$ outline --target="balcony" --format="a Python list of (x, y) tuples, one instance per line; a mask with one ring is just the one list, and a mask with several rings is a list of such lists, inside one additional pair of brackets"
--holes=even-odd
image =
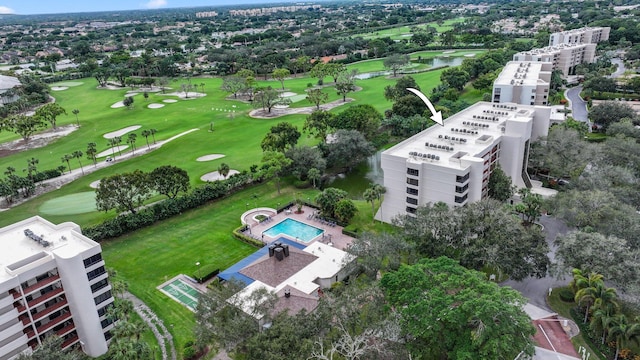
[(28, 302), (28, 308), (32, 308), (43, 302), (52, 298), (64, 292), (65, 291), (61, 288), (57, 288), (39, 297)]
[(33, 321), (40, 319), (45, 316), (54, 312), (59, 309), (64, 308), (67, 304), (67, 303), (66, 299), (54, 304), (54, 305), (44, 309), (44, 310), (33, 315), (32, 314), (32, 318), (35, 320)]
[(39, 334), (41, 334), (45, 332), (49, 329), (61, 323), (70, 318), (71, 318), (71, 313), (66, 313), (50, 321), (49, 323), (42, 325), (36, 329)]
[(74, 336), (66, 340), (62, 343), (61, 347), (63, 350), (76, 343), (77, 341), (78, 343), (79, 337), (76, 335), (74, 335)]
[(24, 289), (23, 292), (26, 296), (27, 295), (35, 291), (60, 279), (59, 275), (54, 275), (40, 281), (35, 284)]
[(72, 321), (72, 323), (55, 332), (56, 334), (57, 335), (62, 337), (63, 336), (75, 329), (75, 325)]

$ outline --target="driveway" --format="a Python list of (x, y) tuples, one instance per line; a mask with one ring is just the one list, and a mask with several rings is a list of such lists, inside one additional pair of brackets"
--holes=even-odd
[(617, 58), (612, 58), (611, 60), (612, 64), (616, 64), (617, 66), (617, 70), (608, 77), (612, 78), (617, 78), (621, 77), (626, 69), (625, 68), (624, 63), (621, 59)]
[(587, 106), (587, 104), (579, 95), (582, 89), (582, 86), (578, 86), (569, 89), (565, 91), (565, 97), (569, 100), (572, 110), (572, 116), (575, 120), (585, 122), (589, 125)]
[[(546, 302), (546, 297), (550, 288), (565, 286), (568, 284), (569, 279), (557, 279), (549, 275), (540, 279), (534, 277), (530, 277), (521, 281), (508, 280), (500, 284), (509, 286), (518, 291), (532, 304), (546, 310), (551, 311)], [(549, 245), (550, 251), (548, 255), (551, 261), (555, 262), (555, 255), (556, 247), (552, 244), (557, 236), (567, 233), (569, 229), (562, 221), (550, 216), (542, 215), (539, 222), (544, 226), (545, 238)]]

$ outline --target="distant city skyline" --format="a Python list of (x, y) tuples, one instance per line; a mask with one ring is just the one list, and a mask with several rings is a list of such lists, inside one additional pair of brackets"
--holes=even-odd
[(135, 10), (156, 9), (211, 6), (248, 5), (252, 4), (261, 5), (272, 3), (279, 3), (299, 1), (293, 0), (137, 0), (133, 1), (127, 0), (117, 0), (101, 1), (87, 0), (83, 1), (73, 0), (60, 0), (54, 1), (32, 0), (0, 0), (0, 14), (16, 14), (20, 15), (53, 14), (110, 11)]

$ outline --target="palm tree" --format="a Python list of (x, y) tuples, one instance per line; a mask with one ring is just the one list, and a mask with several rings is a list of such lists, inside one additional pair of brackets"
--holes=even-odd
[(615, 289), (606, 287), (603, 282), (595, 285), (595, 300), (593, 304), (593, 310), (600, 309), (605, 311), (610, 314), (616, 313), (619, 307), (617, 300), (617, 294)]
[(602, 331), (601, 343), (604, 344), (606, 339), (606, 336), (608, 332), (614, 317), (611, 313), (610, 315), (606, 310), (598, 309), (593, 312), (590, 324), (590, 329), (595, 332), (596, 331)]
[(133, 133), (129, 133), (128, 135), (127, 142), (131, 147), (132, 151), (132, 154), (135, 154), (135, 141), (136, 143), (137, 134)]
[(79, 124), (78, 115), (80, 111), (78, 109), (74, 109), (73, 108), (72, 113), (75, 115), (76, 119), (77, 126), (79, 126)]
[(97, 152), (97, 147), (96, 149), (97, 144), (95, 142), (91, 142), (87, 144), (86, 156), (87, 154), (88, 159), (92, 160), (94, 164), (94, 166), (97, 166), (96, 156)]
[(226, 180), (226, 178), (230, 171), (230, 169), (229, 165), (225, 163), (221, 163), (218, 169), (219, 174), (223, 176)]
[(119, 146), (122, 142), (122, 138), (119, 136), (115, 136), (113, 140), (117, 146), (119, 153), (120, 156), (121, 154), (121, 150), (122, 150), (120, 146)]
[(157, 130), (153, 128), (151, 129), (149, 129), (151, 135), (153, 139), (153, 143), (156, 144), (155, 133), (157, 133)]
[(593, 304), (596, 298), (596, 291), (597, 291), (595, 287), (587, 287), (579, 289), (575, 296), (575, 302), (579, 305), (584, 304), (586, 305), (585, 312), (585, 316), (583, 322), (586, 323), (588, 319), (588, 316), (591, 305)]
[(148, 136), (152, 135), (150, 130), (143, 130), (141, 133), (142, 136), (145, 137), (146, 142), (148, 147), (149, 150), (150, 148), (150, 146), (148, 140)]
[(81, 162), (80, 160), (83, 155), (83, 152), (78, 150), (76, 150), (70, 155), (74, 158), (78, 159), (79, 164), (81, 168), (82, 175), (84, 175), (83, 167)]
[(65, 155), (61, 157), (62, 164), (66, 162), (69, 170), (69, 173), (71, 173), (70, 160), (71, 159), (74, 157), (68, 154), (65, 154)]
[(614, 317), (611, 328), (609, 330), (609, 338), (616, 342), (616, 352), (614, 360), (617, 360), (621, 349), (626, 348), (631, 343), (635, 343), (636, 345), (640, 345), (640, 324), (636, 323), (630, 324), (628, 323), (625, 315), (619, 314)]
[(112, 156), (115, 160), (115, 149), (118, 143), (119, 143), (115, 137), (110, 139), (109, 140), (109, 145), (111, 148), (112, 152)]
[(307, 174), (307, 176), (311, 181), (312, 179), (313, 187), (316, 188), (316, 183), (321, 177), (321, 173), (319, 169), (315, 168), (310, 168)]
[(378, 197), (376, 191), (372, 188), (368, 188), (364, 191), (363, 196), (363, 198), (372, 205), (372, 222), (374, 222), (375, 218), (375, 201)]

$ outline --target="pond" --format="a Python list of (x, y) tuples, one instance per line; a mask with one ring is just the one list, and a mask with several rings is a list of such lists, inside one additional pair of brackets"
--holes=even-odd
[[(418, 70), (405, 70), (401, 72), (404, 74), (423, 72), (432, 68), (438, 68), (446, 66), (460, 66), (465, 58), (460, 56), (455, 57), (439, 57), (427, 59), (422, 60), (421, 63), (429, 66), (426, 68), (422, 68)], [(368, 79), (377, 77), (382, 76), (387, 76), (393, 73), (390, 71), (378, 71), (376, 72), (370, 72), (357, 74), (355, 77), (360, 80)]]
[(333, 187), (341, 189), (349, 193), (349, 196), (355, 199), (362, 199), (362, 195), (366, 189), (370, 187), (373, 184), (383, 184), (383, 173), (380, 165), (382, 149), (370, 157), (353, 168), (352, 171), (347, 174), (340, 174), (331, 178), (325, 187)]

